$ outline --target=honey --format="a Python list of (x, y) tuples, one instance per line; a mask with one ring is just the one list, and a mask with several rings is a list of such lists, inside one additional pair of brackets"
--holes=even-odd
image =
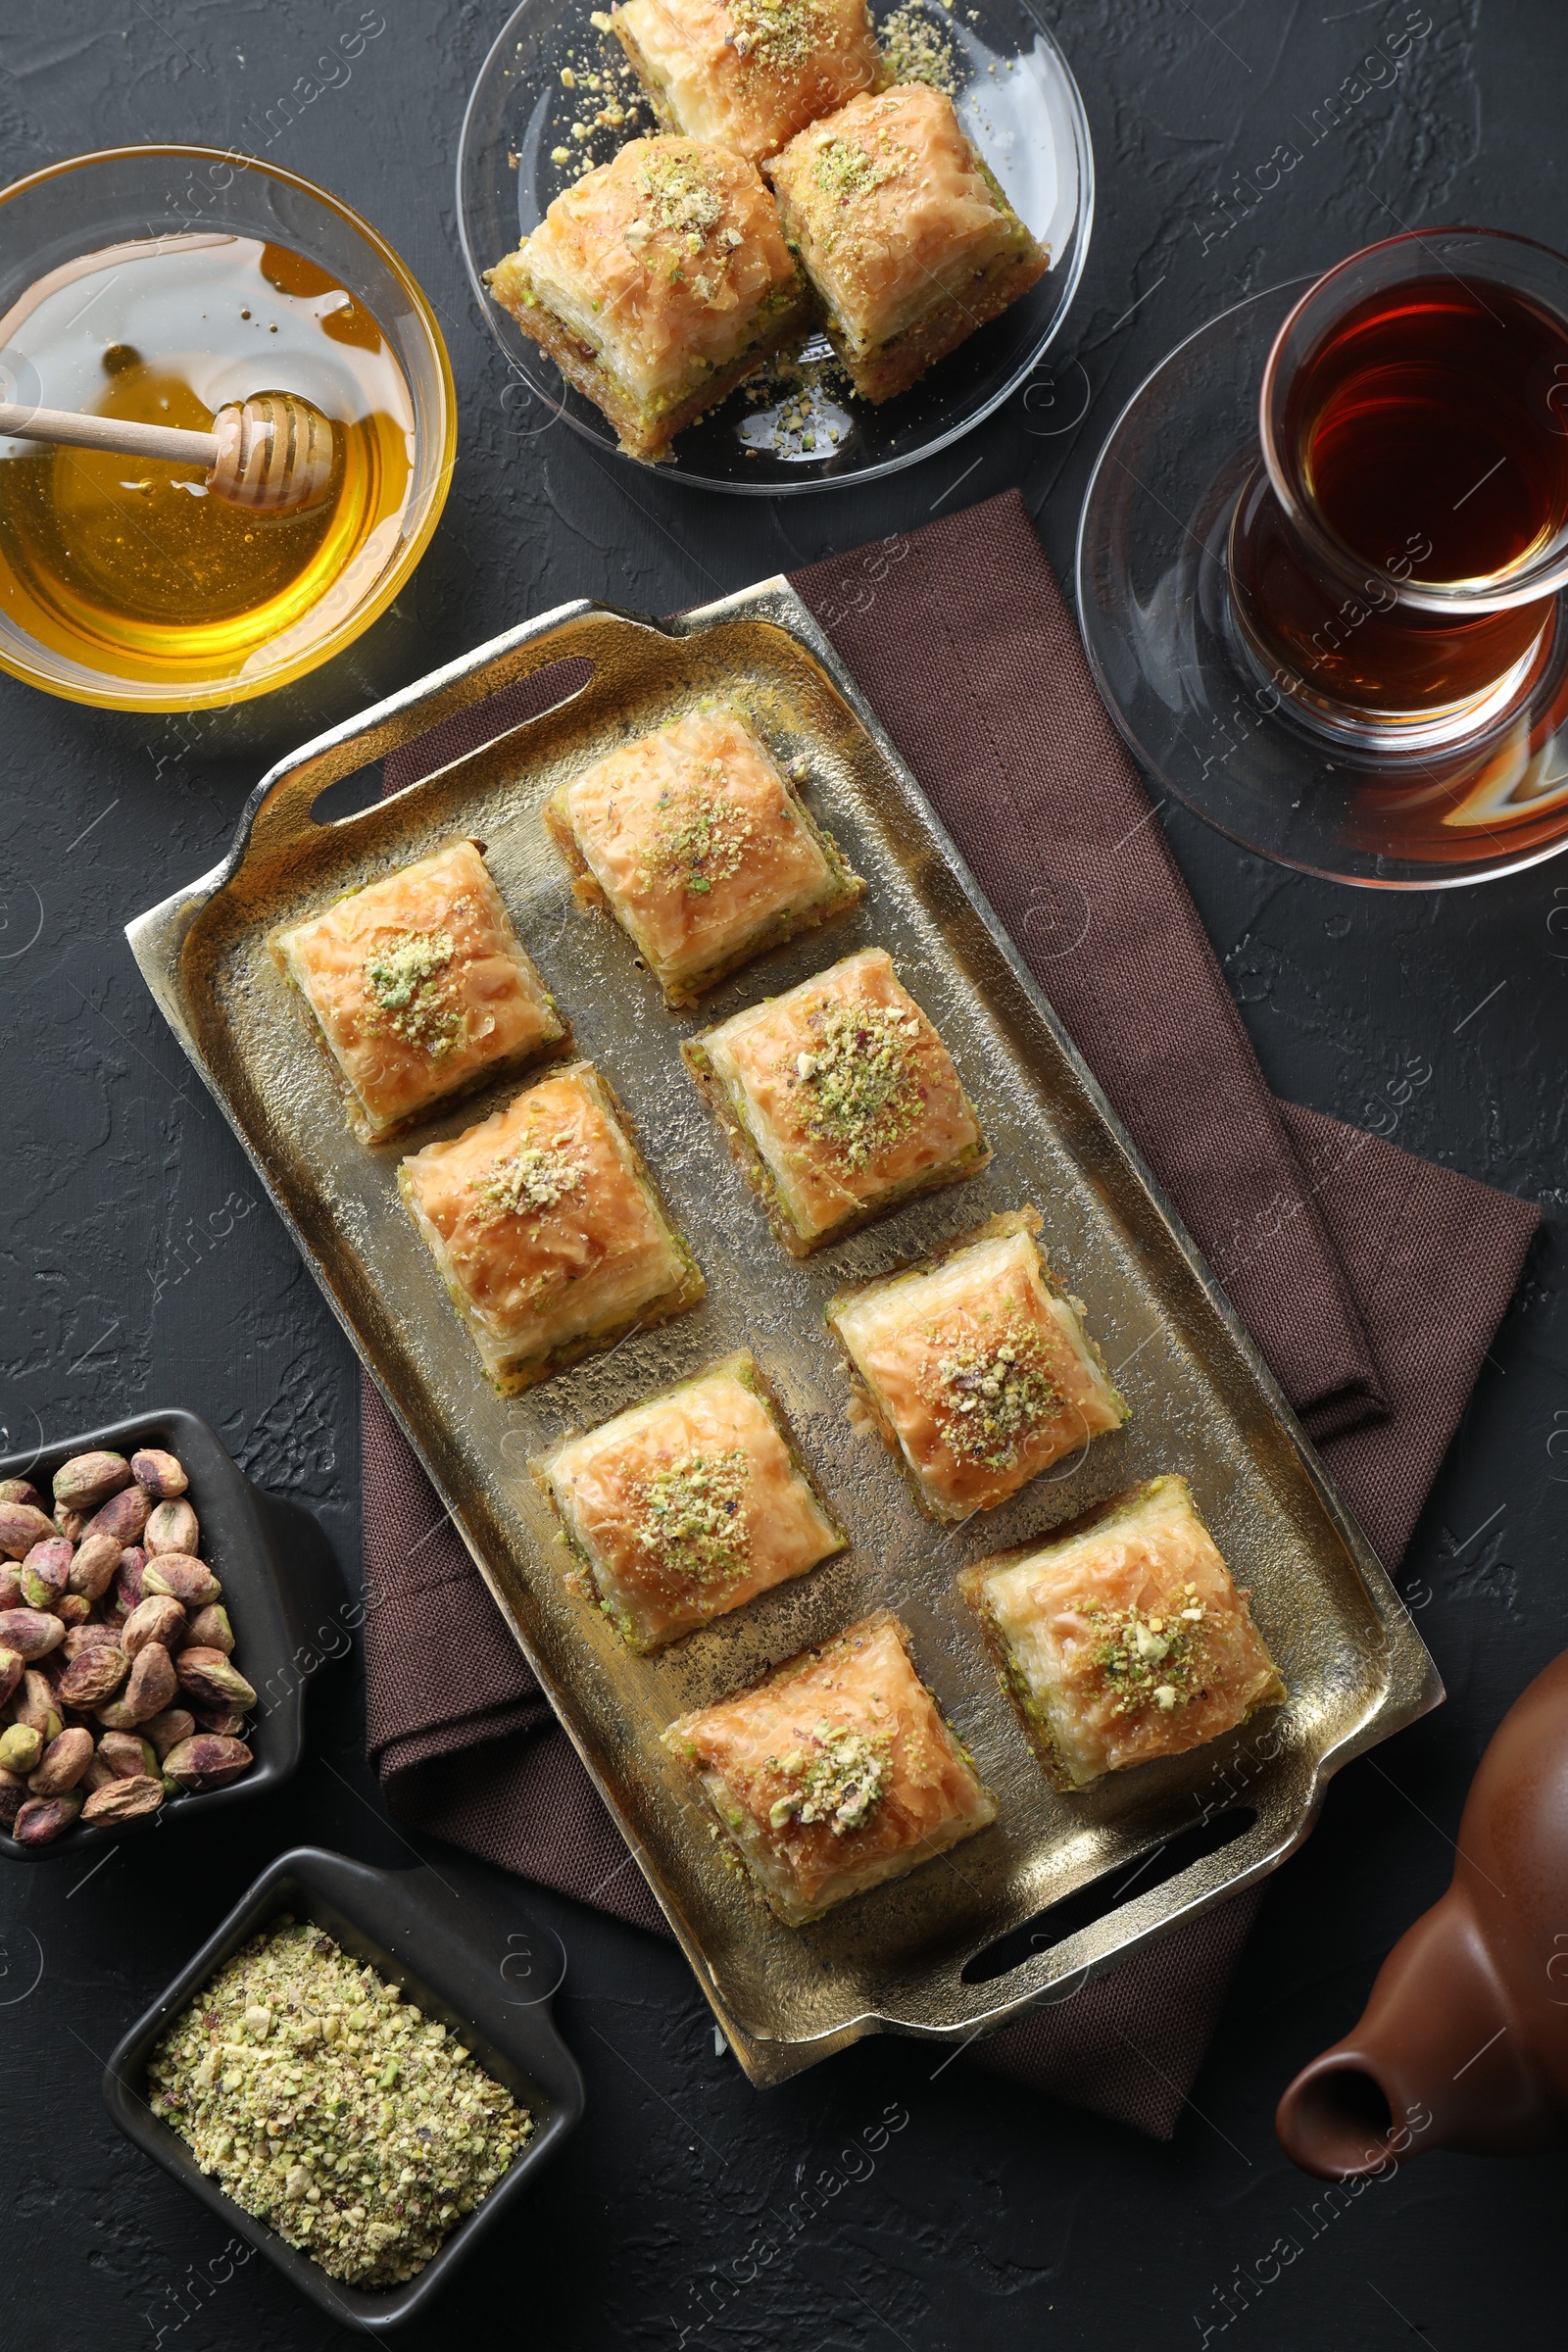
[(15, 629), (89, 668), (153, 688), (244, 681), (292, 660), (338, 623), (395, 553), (412, 482), (414, 409), (406, 377), (375, 318), (320, 267), (290, 249), (238, 235), (202, 233), (128, 243), (81, 258), (38, 281), (0, 323), (8, 359), (26, 363), (28, 395), (40, 405), (207, 431), (219, 408), (262, 392), (293, 392), (313, 402), (332, 423), (335, 465), (326, 500), (296, 514), (258, 514), (208, 493), (203, 468), (0, 437), (0, 613)]

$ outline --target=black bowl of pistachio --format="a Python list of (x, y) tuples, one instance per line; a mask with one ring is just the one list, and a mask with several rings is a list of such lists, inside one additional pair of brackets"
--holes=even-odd
[(296, 1769), (303, 1751), (304, 1690), (314, 1663), (348, 1642), (347, 1611), (326, 1543), (307, 1514), (258, 1494), (203, 1420), (173, 1408), (142, 1415), (0, 1463), (0, 1852), (26, 1859), (137, 1827), (158, 1826), (274, 1788)]
[(112, 2056), (103, 2084), (109, 2110), (124, 2132), (342, 2326), (373, 2334), (390, 2332), (424, 2310), (458, 2263), (498, 2222), (582, 2116), (583, 2081), (549, 2013), (555, 1971), (518, 1969), (519, 1945), (545, 1952), (554, 1940), (530, 1924), (510, 1886), (499, 1892), (462, 1862), (392, 1872), (318, 1849), (298, 1848), (274, 1862)]

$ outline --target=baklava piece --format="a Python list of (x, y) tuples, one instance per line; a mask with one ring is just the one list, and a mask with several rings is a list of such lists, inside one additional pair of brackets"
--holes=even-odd
[(776, 1915), (793, 1928), (809, 1923), (855, 1894), (907, 1872), (993, 1822), (998, 1809), (962, 1745), (945, 1722), (910, 1659), (907, 1630), (889, 1612), (862, 1619), (829, 1643), (784, 1664), (754, 1688), (677, 1720), (663, 1734), (664, 1744), (683, 1761)]
[(339, 901), (323, 912), (272, 935), (273, 958), (309, 1007), (318, 1033), (350, 1089), (350, 1122), (366, 1141), (384, 1140), (455, 1096), (563, 1045), (568, 1032), (531, 959), (521, 946), (476, 843), (461, 839)]
[(859, 98), (804, 130), (766, 168), (789, 238), (825, 307), (827, 331), (858, 394), (875, 404), (895, 396), (1021, 296), (1050, 267), (1050, 254), (1035, 239), (962, 131), (949, 96), (925, 83), (907, 83)]
[(808, 124), (887, 79), (864, 0), (631, 0), (612, 12), (611, 24), (665, 126), (697, 139), (714, 141), (755, 162), (773, 154)]
[(857, 904), (865, 890), (738, 711), (723, 707), (693, 711), (606, 759), (551, 797), (544, 821), (578, 877), (578, 897), (603, 900), (632, 939), (672, 1004), (689, 1004), (723, 976), (767, 948), (828, 921)]
[(683, 1056), (723, 1125), (733, 1152), (791, 1253), (803, 1257), (896, 1203), (978, 1173), (991, 1155), (942, 1038), (899, 980), (886, 951), (868, 948), (783, 994), (741, 1012), (685, 1045)]
[(861, 1285), (831, 1301), (826, 1317), (849, 1356), (856, 1395), (851, 1417), (874, 1430), (902, 1463), (920, 1504), (936, 1519), (952, 1523), (999, 1505), (1053, 1463), (1085, 1449), (1095, 1437), (1121, 1426), (1128, 1413), (1083, 1325), (1083, 1305), (1060, 1290), (1039, 1249), (1040, 1214), (1033, 1207), (1000, 1217), (924, 1264)]
[(775, 206), (754, 164), (720, 147), (677, 136), (634, 140), (554, 199), (541, 225), (488, 274), (493, 297), (556, 363), (564, 377), (605, 413), (627, 454), (649, 461), (662, 457), (676, 434), (711, 408), (806, 325), (812, 306), (809, 290), (784, 237)]
[(846, 1540), (814, 1490), (750, 1353), (742, 1352), (584, 1436), (570, 1438), (537, 1465), (537, 1476), (561, 1518), (568, 1543), (591, 1579), (601, 1607), (632, 1648), (648, 1654), (779, 1584), (802, 1575), (844, 1546)]
[(1238, 1727), (1256, 1710), (1286, 1698), (1285, 1685), (1182, 1477), (1165, 1474), (1111, 1499), (1045, 1542), (977, 1563), (958, 1578), (959, 1589), (980, 1617), (988, 1645), (1032, 1743), (1054, 1783), (1066, 1790), (1083, 1788), (1107, 1773), (1191, 1750)]
[(612, 1094), (591, 1064), (579, 1063), (539, 1080), (498, 1112), (449, 1142), (431, 1144), (400, 1164), (399, 1189), (495, 1388), (515, 1394), (636, 1329), (654, 1328), (697, 1303), (706, 1289), (699, 1267), (671, 1226)]

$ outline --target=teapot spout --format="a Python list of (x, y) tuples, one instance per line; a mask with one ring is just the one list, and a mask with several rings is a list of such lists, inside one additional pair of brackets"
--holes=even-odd
[(1479, 2153), (1528, 2152), (1558, 2144), (1557, 2127), (1494, 1967), (1467, 1889), (1457, 1885), (1407, 1932), (1383, 1965), (1362, 2019), (1352, 2033), (1302, 2069), (1284, 2093), (1275, 2116), (1278, 2137), (1295, 2164), (1322, 2179), (1347, 2179), (1382, 2172), (1393, 2161), (1438, 2146)]

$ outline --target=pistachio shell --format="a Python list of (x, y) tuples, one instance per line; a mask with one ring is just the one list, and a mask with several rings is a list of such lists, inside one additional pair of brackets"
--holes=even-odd
[(169, 1552), (148, 1558), (141, 1577), (141, 1595), (156, 1594), (172, 1595), (187, 1607), (200, 1608), (219, 1598), (223, 1588), (203, 1562), (189, 1554)]
[(121, 1644), (129, 1656), (134, 1657), (151, 1642), (159, 1642), (172, 1653), (177, 1642), (185, 1638), (187, 1627), (185, 1612), (179, 1601), (169, 1595), (148, 1593), (126, 1619), (121, 1635)]
[(83, 1799), (75, 1788), (57, 1795), (43, 1798), (32, 1797), (23, 1805), (16, 1816), (12, 1834), (19, 1843), (31, 1848), (51, 1843), (75, 1822), (82, 1808)]
[(149, 1447), (136, 1450), (131, 1457), (130, 1466), (137, 1483), (158, 1501), (172, 1499), (185, 1494), (188, 1484), (187, 1474), (176, 1456), (161, 1449)]
[(146, 1776), (113, 1780), (87, 1797), (82, 1816), (84, 1823), (107, 1824), (144, 1816), (157, 1811), (166, 1799), (161, 1779)]
[(44, 1495), (33, 1483), (24, 1478), (10, 1478), (0, 1482), (0, 1503), (24, 1503), (42, 1510), (47, 1508)]
[(71, 1562), (68, 1580), (69, 1590), (94, 1600), (101, 1597), (113, 1581), (123, 1557), (122, 1547), (112, 1536), (101, 1534), (86, 1538), (76, 1550)]
[(257, 1693), (222, 1651), (191, 1644), (180, 1651), (174, 1666), (179, 1688), (188, 1699), (205, 1708), (243, 1709), (255, 1706)]
[(165, 1778), (183, 1789), (206, 1791), (224, 1786), (244, 1773), (254, 1761), (251, 1749), (238, 1739), (199, 1734), (179, 1743), (164, 1760)]
[(50, 1608), (66, 1591), (74, 1556), (73, 1545), (62, 1537), (52, 1536), (30, 1546), (21, 1565), (21, 1585), (23, 1605), (37, 1609)]
[(75, 1510), (92, 1510), (130, 1484), (133, 1476), (129, 1462), (118, 1452), (97, 1449), (69, 1458), (54, 1474), (52, 1485), (55, 1504)]
[(137, 1733), (109, 1731), (104, 1733), (99, 1741), (98, 1752), (115, 1776), (124, 1778), (157, 1773), (157, 1755), (149, 1740)]
[(83, 1541), (95, 1534), (109, 1534), (123, 1546), (139, 1543), (152, 1507), (151, 1499), (140, 1487), (132, 1485), (115, 1494), (92, 1514), (82, 1532)]
[(148, 1517), (143, 1535), (144, 1546), (150, 1555), (169, 1553), (196, 1556), (199, 1544), (199, 1523), (194, 1509), (187, 1499), (177, 1498), (157, 1503)]
[(95, 1709), (109, 1699), (124, 1681), (130, 1669), (130, 1658), (122, 1648), (98, 1646), (86, 1651), (69, 1664), (57, 1688), (62, 1706), (87, 1710)]
[(36, 1797), (54, 1797), (74, 1788), (92, 1759), (94, 1744), (92, 1734), (84, 1728), (70, 1728), (62, 1731), (46, 1747), (36, 1768), (28, 1776), (28, 1789)]
[(0, 1612), (0, 1645), (18, 1651), (27, 1663), (45, 1655), (64, 1640), (66, 1629), (56, 1614), (25, 1607), (20, 1607)]
[(20, 1561), (36, 1544), (57, 1536), (60, 1532), (54, 1521), (41, 1509), (24, 1502), (0, 1503), (0, 1554)]

